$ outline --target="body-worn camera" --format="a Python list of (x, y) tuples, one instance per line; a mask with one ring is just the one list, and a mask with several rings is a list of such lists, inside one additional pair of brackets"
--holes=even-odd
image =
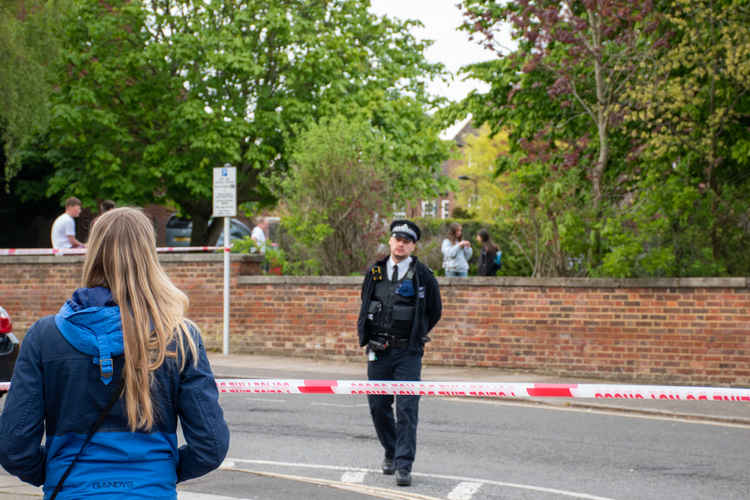
[(382, 302), (375, 300), (371, 300), (368, 306), (367, 317), (368, 321), (376, 321), (377, 316), (382, 310)]

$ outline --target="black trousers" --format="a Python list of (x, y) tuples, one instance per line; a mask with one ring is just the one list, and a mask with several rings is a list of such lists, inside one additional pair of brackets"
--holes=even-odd
[[(405, 469), (410, 471), (415, 457), (418, 416), (419, 396), (396, 396), (396, 414), (394, 419), (394, 395), (368, 395), (368, 401), (373, 422), (379, 440), (385, 451), (385, 457), (394, 459), (396, 469)], [(409, 353), (408, 348), (392, 348), (376, 353), (377, 359), (368, 363), (368, 380), (378, 380), (420, 381), (421, 377), (422, 353)]]

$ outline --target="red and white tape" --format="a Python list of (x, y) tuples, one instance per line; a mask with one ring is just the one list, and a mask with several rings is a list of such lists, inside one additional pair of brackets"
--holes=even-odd
[[(405, 381), (322, 380), (281, 379), (218, 379), (216, 382), (220, 392), (229, 393), (330, 394), (359, 395), (411, 395), (449, 397), (519, 398), (540, 397), (552, 397), (594, 399), (638, 399), (684, 401), (727, 401), (750, 402), (750, 389), (706, 387), (638, 385), (517, 383)], [(0, 390), (8, 390), (10, 383), (0, 383)]]
[(240, 393), (335, 394), (362, 395), (367, 394), (384, 395), (456, 396), (502, 398), (552, 397), (603, 399), (624, 399), (733, 401), (750, 402), (750, 389), (706, 387), (638, 385), (515, 383), (408, 381), (392, 381), (269, 379), (218, 379), (216, 384), (221, 392)]
[[(0, 249), (0, 255), (80, 255), (86, 253), (86, 248), (52, 249)], [(224, 251), (227, 252), (231, 251), (231, 247), (201, 246), (194, 247), (158, 247), (157, 250), (160, 253), (202, 252)]]

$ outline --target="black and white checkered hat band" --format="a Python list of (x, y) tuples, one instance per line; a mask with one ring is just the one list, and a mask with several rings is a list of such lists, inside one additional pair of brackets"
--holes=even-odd
[(405, 224), (401, 224), (393, 227), (392, 230), (392, 234), (402, 233), (410, 237), (414, 242), (418, 239), (416, 234), (409, 226)]

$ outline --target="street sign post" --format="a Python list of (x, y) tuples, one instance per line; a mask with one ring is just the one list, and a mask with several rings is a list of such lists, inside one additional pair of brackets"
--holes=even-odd
[(223, 167), (213, 168), (213, 217), (233, 217), (237, 215), (236, 173), (236, 167), (232, 167), (227, 164)]
[(236, 216), (237, 206), (236, 181), (236, 168), (225, 163), (224, 167), (213, 168), (213, 217), (224, 217), (224, 287), (223, 300), (224, 304), (223, 311), (223, 353), (226, 357), (229, 353), (229, 311), (230, 307), (229, 300), (230, 262), (230, 217)]

